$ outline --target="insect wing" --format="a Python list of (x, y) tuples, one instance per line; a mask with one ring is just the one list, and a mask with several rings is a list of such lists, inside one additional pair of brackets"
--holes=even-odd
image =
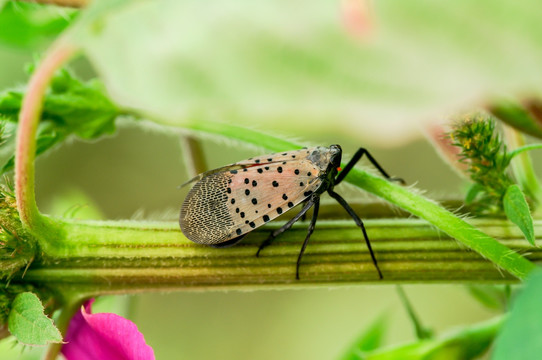
[(295, 161), (306, 159), (311, 152), (317, 148), (311, 148), (307, 149), (303, 149), (265, 155), (255, 157), (218, 168), (207, 171), (194, 177), (179, 186), (183, 187), (193, 182), (197, 181), (214, 174), (234, 170), (241, 170), (244, 168), (273, 163), (281, 163)]
[[(232, 177), (230, 186), (231, 192), (228, 197), (228, 201), (231, 208), (230, 212), (235, 224), (229, 239), (242, 235), (274, 219), (303, 201), (319, 188), (321, 180), (318, 176), (318, 170), (309, 161), (297, 161), (288, 163), (266, 164), (260, 166), (248, 168), (244, 171), (239, 172)], [(263, 169), (263, 172), (258, 171)]]
[(195, 242), (210, 245), (222, 243), (247, 233), (271, 220), (300, 203), (313, 193), (320, 186), (321, 181), (318, 177), (319, 171), (309, 160), (297, 160), (268, 163), (263, 163), (260, 159), (260, 163), (237, 170), (231, 170), (214, 173), (204, 177), (196, 183), (187, 196), (181, 209), (180, 223), (182, 232), (191, 240)]
[(306, 159), (309, 155), (316, 147), (315, 148), (303, 149), (284, 152), (280, 153), (275, 153), (251, 158), (236, 163), (231, 165), (251, 166), (263, 164), (276, 163), (291, 162), (298, 161)]

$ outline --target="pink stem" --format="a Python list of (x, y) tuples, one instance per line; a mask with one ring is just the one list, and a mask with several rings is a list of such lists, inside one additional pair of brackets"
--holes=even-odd
[(35, 201), (34, 184), (35, 169), (34, 165), (36, 146), (36, 133), (43, 107), (43, 98), (55, 71), (59, 68), (76, 52), (77, 48), (65, 42), (60, 42), (54, 45), (32, 75), (26, 94), (23, 101), (19, 119), (16, 143), (15, 168), (15, 189), (18, 212), (22, 223), (29, 228), (35, 228), (41, 218)]

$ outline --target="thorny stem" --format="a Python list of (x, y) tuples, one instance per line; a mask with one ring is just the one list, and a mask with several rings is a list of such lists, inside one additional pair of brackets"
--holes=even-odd
[(15, 172), (15, 189), (18, 212), (23, 225), (34, 230), (41, 222), (42, 218), (36, 205), (34, 188), (36, 140), (36, 133), (42, 111), (44, 95), (55, 71), (76, 52), (76, 47), (60, 40), (45, 57), (31, 77), (27, 91), (23, 101), (19, 119), (16, 143)]

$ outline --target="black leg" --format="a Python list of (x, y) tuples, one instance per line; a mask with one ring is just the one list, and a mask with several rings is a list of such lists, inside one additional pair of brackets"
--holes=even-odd
[(392, 180), (394, 181), (398, 181), (404, 184), (404, 180), (397, 178), (391, 178), (387, 173), (378, 163), (372, 156), (368, 151), (368, 150), (364, 148), (360, 148), (354, 155), (337, 177), (335, 181), (335, 185), (339, 184), (346, 176), (358, 161), (365, 155), (368, 159), (386, 179)]
[(319, 196), (315, 196), (312, 200), (314, 204), (313, 214), (311, 220), (308, 230), (308, 232), (305, 239), (300, 252), (298, 256), (296, 267), (296, 279), (299, 280), (299, 269), (301, 260), (304, 253), (309, 240), (314, 230), (316, 221), (317, 221), (319, 206)]
[(260, 246), (256, 254), (257, 258), (260, 252), (266, 247), (270, 245), (275, 238), (279, 235), (291, 228), (293, 224), (299, 220), (314, 204), (312, 197), (305, 204), (301, 211), (284, 225), (280, 228), (272, 232), (269, 236)]
[[(301, 216), (301, 220), (303, 223), (306, 219), (306, 213), (307, 212), (303, 213), (302, 218)], [(308, 200), (307, 200), (303, 202), (303, 205), (305, 205)]]
[(374, 265), (378, 272), (380, 279), (384, 278), (379, 268), (373, 251), (365, 228), (363, 222), (343, 198), (338, 194), (331, 190), (328, 190), (329, 195), (338, 201), (348, 213), (354, 220), (356, 224), (360, 227), (362, 231)]

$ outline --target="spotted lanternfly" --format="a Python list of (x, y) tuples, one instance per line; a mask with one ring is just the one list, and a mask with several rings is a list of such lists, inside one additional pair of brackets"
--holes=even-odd
[(342, 151), (340, 145), (332, 145), (328, 148), (321, 146), (279, 153), (252, 158), (203, 173), (190, 180), (186, 184), (197, 181), (184, 200), (180, 215), (180, 228), (187, 238), (197, 243), (217, 247), (224, 247), (233, 245), (240, 241), (246, 234), (270, 221), (304, 201), (301, 211), (280, 228), (272, 232), (268, 238), (259, 247), (257, 255), (279, 235), (287, 230), (307, 212), (313, 206), (313, 214), (308, 231), (297, 260), (296, 276), (299, 280), (299, 268), (301, 259), (314, 228), (318, 214), (320, 195), (325, 192), (338, 201), (361, 229), (374, 264), (381, 279), (382, 275), (373, 252), (363, 223), (346, 201), (333, 190), (335, 185), (339, 184), (364, 154), (385, 178), (391, 179), (365, 148), (360, 148), (341, 172), (340, 166)]

